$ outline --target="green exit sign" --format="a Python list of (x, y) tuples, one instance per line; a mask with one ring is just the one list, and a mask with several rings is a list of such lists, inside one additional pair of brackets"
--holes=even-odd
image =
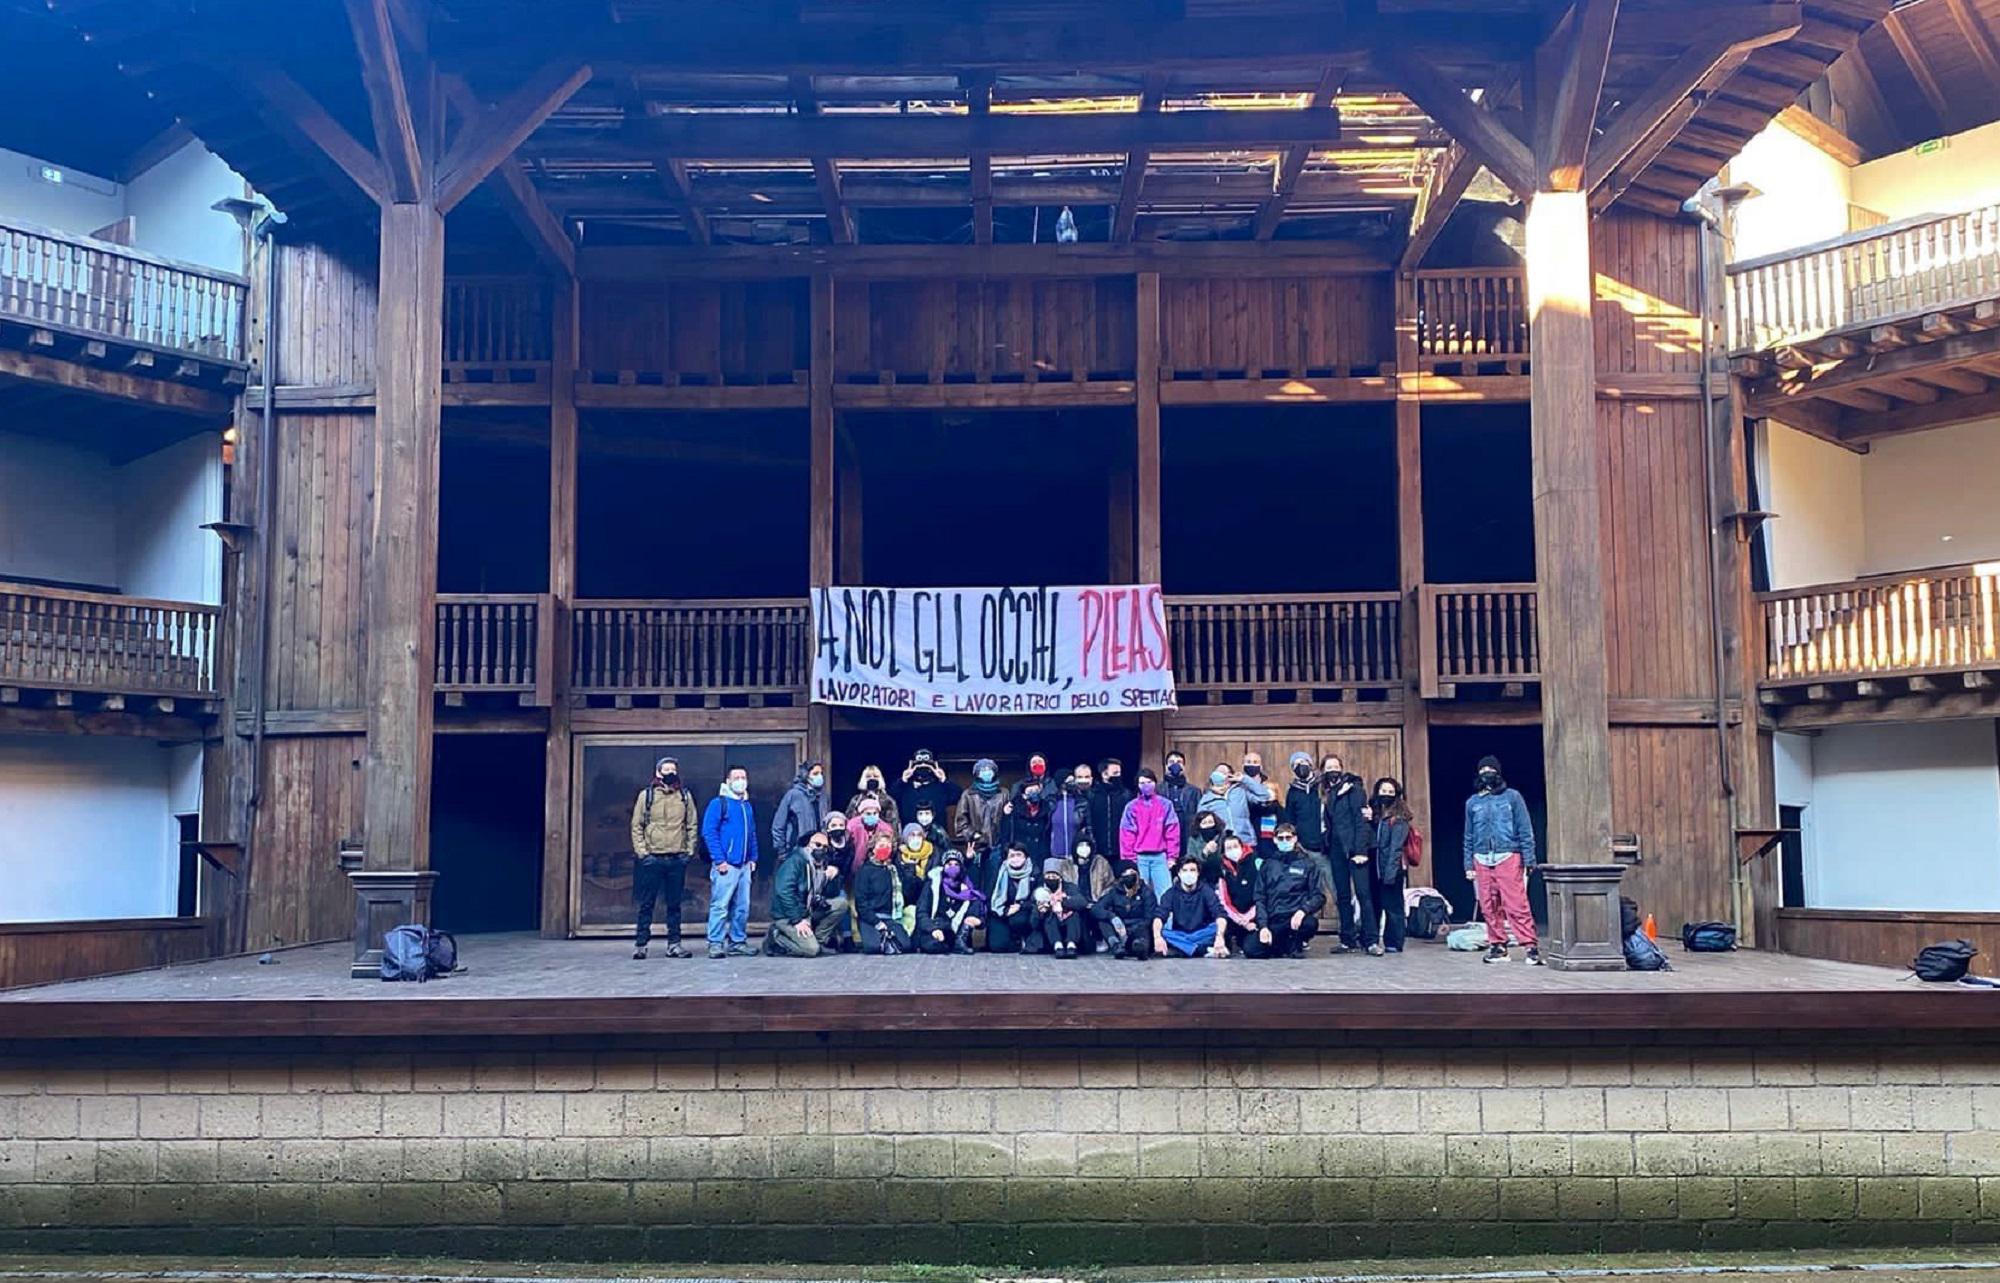
[(1948, 145), (1948, 140), (1943, 138), (1935, 138), (1918, 143), (1913, 150), (1917, 155), (1927, 155), (1945, 150)]

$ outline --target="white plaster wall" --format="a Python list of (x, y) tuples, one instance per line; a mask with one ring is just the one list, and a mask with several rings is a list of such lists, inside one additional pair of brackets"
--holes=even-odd
[(1920, 155), (1914, 148), (1862, 164), (1852, 171), (1851, 189), (1854, 202), (1882, 212), (1891, 221), (1924, 214), (1952, 212), (2000, 202), (2000, 121), (1949, 137), (1944, 148)]
[(1779, 515), (1767, 524), (1772, 587), (1778, 589), (1849, 580), (1861, 574), (1866, 556), (1863, 457), (1773, 421), (1763, 437), (1769, 477), (1764, 506)]
[(0, 147), (0, 214), (59, 231), (85, 234), (119, 220), (126, 212), (122, 187), (111, 180), (58, 166), (67, 181), (55, 185), (40, 178), (40, 171), (47, 161)]
[(219, 604), (221, 584), (221, 544), (214, 534), (200, 527), (222, 517), (222, 472), (219, 437), (203, 432), (112, 470), (112, 484), (120, 498), (117, 513), (119, 587), (126, 595)]
[(134, 247), (154, 254), (241, 274), (244, 266), (241, 230), (234, 217), (211, 208), (217, 200), (246, 194), (245, 181), (198, 142), (192, 141), (131, 181), (126, 188), (125, 211), (135, 219)]
[(1850, 196), (1848, 167), (1775, 121), (1757, 134), (1730, 163), (1727, 177), (1732, 184), (1751, 184), (1761, 194), (1743, 201), (1736, 208), (1732, 259), (1754, 258), (1846, 234)]
[(1863, 574), (2000, 559), (2000, 417), (1955, 426), (1884, 438), (1873, 443), (1869, 454), (1860, 458), (1864, 536)]
[(0, 921), (40, 921), (173, 915), (177, 907), (178, 835), (173, 815), (174, 751), (140, 738), (44, 735), (0, 737)]
[(1996, 757), (1996, 723), (1991, 720), (1840, 726), (1812, 737), (1811, 841), (1805, 858), (1808, 905), (1818, 908), (2000, 911), (2000, 758)]
[(19, 577), (111, 586), (119, 583), (117, 524), (109, 507), (109, 471), (98, 454), (54, 440), (18, 433), (0, 432), (0, 578)]

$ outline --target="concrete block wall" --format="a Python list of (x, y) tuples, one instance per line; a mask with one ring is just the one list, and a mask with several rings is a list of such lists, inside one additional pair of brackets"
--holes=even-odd
[(1857, 1035), (1765, 1044), (1584, 1039), (1312, 1039), (1293, 1034), (1251, 1038), (1060, 1039), (724, 1039), (593, 1050), (472, 1044), (416, 1055), (257, 1047), (147, 1055), (78, 1049), (0, 1059), (0, 1248), (464, 1255), (675, 1260), (967, 1261), (1033, 1265), (1970, 1241), (2000, 1237), (2000, 1044), (1954, 1041), (1892, 1045)]

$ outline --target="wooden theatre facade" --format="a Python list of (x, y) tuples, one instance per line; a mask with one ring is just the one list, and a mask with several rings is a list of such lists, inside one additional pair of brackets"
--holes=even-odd
[[(1623, 864), (1623, 887), (1662, 922), (1737, 919), (1752, 942), (1775, 944), (1768, 753), (1762, 613), (1752, 594), (1744, 390), (1731, 363), (1724, 248), (1692, 196), (1884, 15), (1887, 0), (1279, 3), (982, 7), (977, 18), (808, 1), (742, 14), (604, 0), (472, 7), (375, 0), (313, 6), (285, 33), (214, 14), (163, 42), (152, 5), (52, 6), (288, 216), (252, 253), (230, 498), (226, 645), (205, 742), (202, 841), (217, 869), (207, 905), (227, 950), (340, 939), (457, 902), (449, 885), (506, 882), (507, 924), (561, 937), (619, 928), (609, 856), (654, 754), (753, 754), (762, 799), (806, 756), (827, 761), (837, 804), (868, 760), (895, 775), (912, 747), (934, 742), (955, 774), (990, 753), (1010, 772), (1043, 740), (1153, 764), (1178, 747), (1198, 774), (1253, 747), (1278, 771), (1294, 747), (1403, 779), (1432, 840), (1425, 878), (1455, 891), (1457, 814), (1473, 759), (1496, 748), (1534, 789), (1552, 862)], [(983, 584), (1059, 563), (1080, 582), (1164, 584), (1179, 699), (1173, 711), (1084, 719), (895, 720), (810, 702), (807, 590), (827, 584)]]

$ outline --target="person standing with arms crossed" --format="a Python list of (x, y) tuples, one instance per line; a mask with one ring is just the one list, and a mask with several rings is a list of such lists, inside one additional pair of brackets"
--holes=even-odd
[(669, 757), (658, 759), (654, 780), (636, 797), (629, 831), (634, 855), (633, 892), (637, 908), (633, 959), (646, 959), (656, 905), (663, 895), (666, 901), (664, 929), (668, 943), (665, 955), (673, 959), (689, 957), (681, 942), (686, 866), (693, 851), (697, 829), (696, 807), (691, 794), (681, 783), (677, 760)]

